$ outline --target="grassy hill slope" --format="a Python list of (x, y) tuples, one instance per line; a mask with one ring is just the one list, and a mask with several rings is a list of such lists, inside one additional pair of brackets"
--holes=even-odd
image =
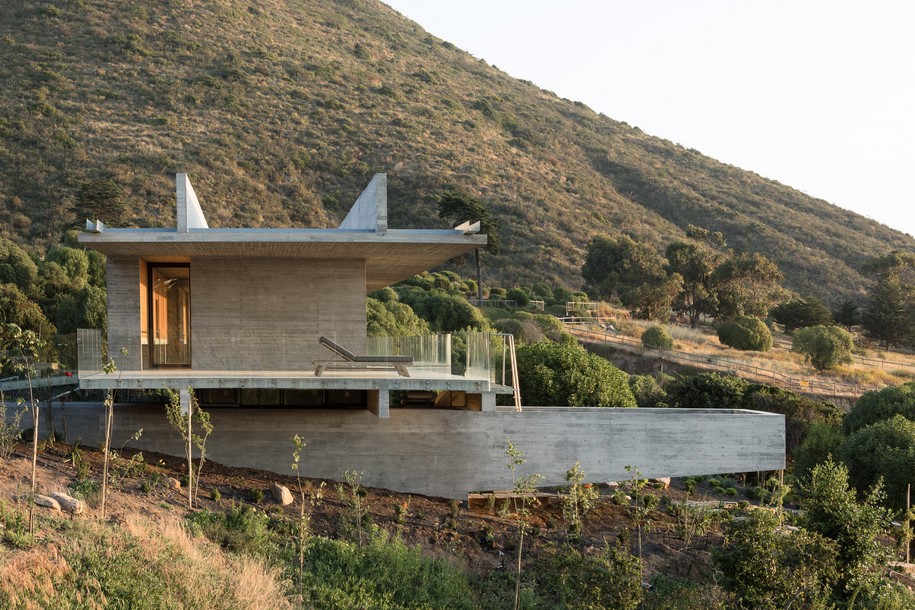
[(592, 235), (628, 231), (663, 247), (691, 223), (723, 232), (732, 248), (760, 250), (778, 262), (791, 288), (829, 300), (858, 293), (864, 280), (856, 269), (866, 257), (894, 248), (915, 248), (914, 238), (752, 173), (729, 166), (606, 117), (504, 73), (422, 30), (419, 26), (375, 0), (257, 0), (104, 2), (100, 0), (0, 0), (0, 235), (42, 246), (79, 220), (75, 194), (87, 181), (107, 177), (122, 187), (128, 208), (123, 222), (143, 227), (173, 223), (174, 172), (189, 172), (212, 226), (335, 226), (374, 172), (388, 171), (392, 226), (442, 226), (428, 196), (449, 188), (471, 193), (488, 202), (503, 220), (503, 253), (487, 265), (495, 283), (549, 279), (577, 287), (585, 244)]

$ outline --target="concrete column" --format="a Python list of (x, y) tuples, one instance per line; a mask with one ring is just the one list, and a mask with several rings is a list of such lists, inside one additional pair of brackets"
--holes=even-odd
[(492, 392), (484, 392), (481, 396), (481, 410), (485, 412), (492, 412), (496, 411), (496, 394)]
[(371, 390), (367, 391), (367, 396), (368, 410), (379, 418), (388, 419), (390, 415), (389, 408), (389, 391), (386, 389), (382, 390)]

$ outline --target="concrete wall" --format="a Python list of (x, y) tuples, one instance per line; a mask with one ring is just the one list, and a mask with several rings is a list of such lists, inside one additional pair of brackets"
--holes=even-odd
[[(202, 257), (191, 260), (191, 342), (192, 368), (198, 370), (305, 370), (313, 368), (312, 360), (332, 358), (333, 354), (317, 343), (321, 335), (333, 337), (353, 352), (364, 352), (366, 339), (365, 286), (365, 262), (360, 260), (313, 260), (307, 259)], [(148, 367), (148, 357), (143, 356), (140, 342), (141, 322), (141, 260), (137, 257), (111, 257), (107, 263), (108, 345), (120, 371), (135, 371)], [(126, 356), (119, 353), (122, 346), (129, 350)]]
[[(140, 342), (140, 257), (110, 257), (106, 261), (108, 329), (108, 342), (110, 355), (115, 361), (119, 370), (140, 370), (142, 353)], [(128, 351), (126, 355), (121, 353), (122, 348)]]
[[(209, 409), (215, 430), (206, 449), (211, 460), (229, 465), (258, 468), (290, 475), (292, 444), (287, 440), (297, 433), (308, 442), (301, 461), (302, 475), (339, 480), (346, 469), (364, 470), (366, 485), (425, 495), (464, 497), (469, 491), (511, 488), (504, 450), (508, 439), (525, 452), (528, 461), (521, 472), (543, 474), (543, 485), (563, 484), (565, 471), (578, 460), (591, 481), (627, 480), (626, 465), (636, 465), (644, 476), (680, 476), (782, 469), (785, 464), (784, 416), (749, 411), (672, 409), (526, 408), (522, 413), (407, 409), (391, 409), (389, 419), (379, 419), (366, 410), (248, 409)], [(166, 422), (162, 406), (116, 406), (113, 444), (118, 447), (142, 427), (143, 439), (130, 445), (179, 456), (184, 451), (179, 436)], [(102, 407), (72, 405), (55, 409), (56, 427), (71, 441), (79, 439), (86, 445), (97, 445), (102, 437)]]
[(192, 368), (196, 370), (300, 370), (313, 368), (312, 360), (332, 358), (333, 354), (317, 342), (321, 335), (336, 337), (337, 341), (355, 353), (364, 352), (366, 339), (365, 284), (365, 263), (359, 260), (320, 260), (264, 258), (208, 258), (193, 258), (191, 265), (191, 295)]

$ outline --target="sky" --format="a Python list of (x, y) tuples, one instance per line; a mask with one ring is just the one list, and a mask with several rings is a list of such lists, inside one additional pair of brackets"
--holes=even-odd
[(705, 0), (385, 0), (393, 8), (431, 32), (512, 75), (530, 81), (565, 98), (583, 102), (596, 111), (735, 166), (752, 171), (915, 236), (915, 3), (909, 1)]

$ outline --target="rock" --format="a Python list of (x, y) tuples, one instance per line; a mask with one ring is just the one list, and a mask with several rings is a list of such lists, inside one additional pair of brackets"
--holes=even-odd
[(651, 479), (651, 482), (655, 484), (658, 488), (663, 489), (669, 489), (671, 482), (671, 478), (667, 477), (663, 477), (661, 478), (657, 478)]
[(166, 480), (170, 488), (177, 490), (181, 490), (181, 483), (178, 479), (171, 477), (167, 477)]
[(59, 511), (61, 510), (61, 506), (59, 502), (53, 498), (46, 495), (36, 494), (35, 499), (35, 505), (51, 508)]
[(74, 515), (78, 515), (83, 513), (86, 505), (81, 501), (66, 494), (61, 492), (54, 492), (49, 495), (59, 503), (60, 507), (65, 511)]
[(294, 500), (292, 494), (288, 488), (275, 482), (272, 489), (272, 493), (275, 501), (283, 506), (286, 506), (292, 504)]

